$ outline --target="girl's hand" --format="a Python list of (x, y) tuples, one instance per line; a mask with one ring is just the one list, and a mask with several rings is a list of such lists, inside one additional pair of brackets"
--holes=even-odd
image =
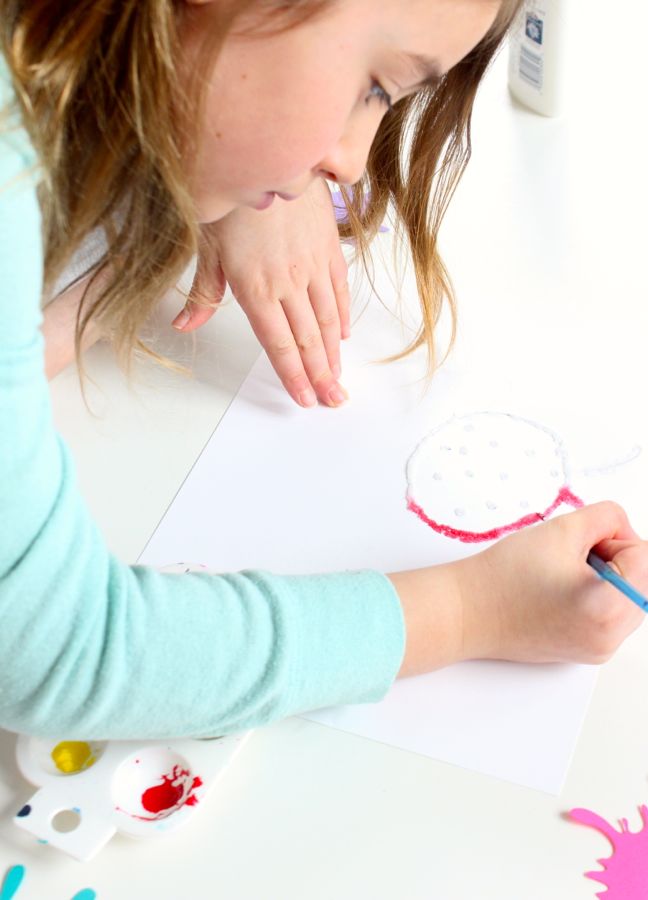
[(575, 662), (597, 664), (607, 661), (627, 636), (641, 624), (646, 614), (615, 588), (601, 579), (585, 561), (592, 548), (642, 593), (648, 593), (648, 543), (642, 542), (632, 528), (623, 510), (617, 504), (606, 502), (587, 507), (510, 536), (478, 555), (461, 562), (461, 590), (467, 641), (479, 656), (529, 662)]
[(190, 299), (173, 324), (179, 330), (186, 332), (196, 329), (209, 319), (222, 299), (227, 282), (249, 319), (253, 329), (290, 396), (302, 407), (314, 406), (318, 400), (327, 406), (340, 406), (348, 397), (337, 380), (340, 376), (340, 340), (350, 335), (347, 265), (341, 249), (333, 206), (328, 188), (323, 180), (319, 179), (299, 199), (287, 203), (276, 196), (273, 206), (264, 211), (241, 208), (203, 229), (204, 242)]
[(648, 543), (641, 541), (631, 527), (623, 510), (617, 504), (606, 502), (593, 505), (514, 534), (478, 554), (450, 564), (390, 575), (402, 604), (407, 631), (406, 650), (399, 677), (420, 674), (464, 659), (487, 658), (529, 662), (575, 662), (597, 664), (607, 661), (626, 637), (640, 625), (646, 614), (609, 583), (603, 581), (585, 561), (592, 548), (642, 593), (648, 594)]

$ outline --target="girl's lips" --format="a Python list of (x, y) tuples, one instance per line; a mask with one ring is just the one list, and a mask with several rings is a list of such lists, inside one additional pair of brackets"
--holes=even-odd
[(297, 199), (297, 195), (294, 195), (281, 192), (268, 192), (263, 195), (261, 200), (253, 206), (256, 210), (264, 210), (271, 206), (276, 196), (285, 201), (292, 201)]
[(275, 197), (275, 193), (266, 193), (258, 204), (255, 204), (254, 208), (258, 210), (264, 210), (271, 206), (273, 202)]

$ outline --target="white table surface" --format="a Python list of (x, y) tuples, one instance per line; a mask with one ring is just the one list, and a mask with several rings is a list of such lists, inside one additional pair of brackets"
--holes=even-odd
[[(16, 829), (10, 818), (33, 790), (18, 774), (13, 757), (14, 736), (0, 732), (0, 875), (10, 864), (25, 863), (28, 872), (18, 900), (68, 900), (80, 887), (93, 887), (101, 900), (200, 898), (241, 900), (587, 900), (599, 889), (581, 874), (610, 851), (605, 838), (560, 818), (572, 806), (590, 807), (613, 821), (624, 815), (638, 828), (637, 805), (646, 801), (648, 765), (648, 629), (631, 637), (601, 673), (562, 795), (555, 798), (295, 718), (256, 732), (192, 824), (167, 839), (137, 843), (117, 835), (92, 863), (79, 864)], [(592, 316), (606, 317), (606, 340), (626, 343), (625, 364), (611, 372), (604, 366), (606, 346), (598, 331), (592, 347), (592, 370), (570, 373), (583, 390), (598, 390), (603, 409), (612, 409), (618, 392), (636, 399), (638, 416), (644, 412), (647, 368), (642, 356), (648, 330), (644, 268), (647, 189), (643, 125), (643, 46), (648, 14), (633, 7), (633, 21), (598, 22), (590, 6), (578, 46), (590, 69), (572, 67), (579, 101), (562, 120), (544, 120), (515, 107), (506, 94), (504, 58), (495, 65), (480, 96), (475, 117), (473, 161), (455, 199), (444, 230), (444, 251), (459, 294), (477, 268), (486, 296), (500, 296), (503, 310), (495, 352), (510, 354), (511, 366), (527, 364), (530, 349), (514, 341), (516, 318), (535, 314), (523, 304), (575, 286)], [(52, 385), (56, 421), (75, 453), (82, 489), (111, 547), (129, 562), (136, 559), (259, 351), (240, 310), (231, 302), (198, 334), (193, 380), (144, 364), (137, 369), (134, 387), (129, 387), (103, 346), (89, 353), (91, 416), (84, 407), (74, 371), (64, 372)], [(161, 342), (177, 360), (192, 361), (192, 341), (167, 331)], [(461, 342), (479, 339), (488, 320), (462, 321)], [(174, 303), (165, 301), (158, 317), (162, 330)], [(555, 377), (568, 370), (568, 352)], [(583, 339), (588, 341), (588, 322), (584, 315)]]

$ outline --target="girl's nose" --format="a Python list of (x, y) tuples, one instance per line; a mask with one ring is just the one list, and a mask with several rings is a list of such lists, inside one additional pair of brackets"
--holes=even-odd
[(349, 128), (338, 142), (332, 149), (320, 162), (317, 174), (333, 181), (346, 185), (352, 185), (359, 181), (364, 174), (370, 150), (376, 131), (375, 127)]

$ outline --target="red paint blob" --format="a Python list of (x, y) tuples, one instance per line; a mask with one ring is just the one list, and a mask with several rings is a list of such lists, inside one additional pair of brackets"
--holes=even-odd
[(564, 486), (560, 490), (553, 504), (542, 513), (531, 513), (513, 523), (483, 532), (473, 532), (460, 530), (436, 522), (428, 517), (421, 507), (410, 498), (406, 498), (408, 509), (413, 512), (426, 524), (436, 532), (446, 537), (459, 540), (465, 543), (475, 543), (499, 539), (508, 534), (545, 520), (563, 503), (578, 509), (584, 507), (584, 502), (571, 491), (568, 487)]
[(126, 813), (132, 817), (144, 821), (152, 821), (165, 818), (186, 805), (192, 807), (196, 806), (200, 799), (193, 792), (204, 784), (199, 776), (191, 778), (189, 770), (176, 765), (170, 774), (162, 775), (162, 783), (155, 784), (145, 790), (141, 797), (141, 805), (151, 816), (141, 816), (130, 813)]
[(144, 808), (150, 812), (157, 813), (168, 810), (179, 805), (185, 789), (186, 779), (189, 774), (188, 770), (175, 766), (171, 775), (164, 775), (162, 784), (155, 785), (147, 789), (142, 795), (141, 801)]

